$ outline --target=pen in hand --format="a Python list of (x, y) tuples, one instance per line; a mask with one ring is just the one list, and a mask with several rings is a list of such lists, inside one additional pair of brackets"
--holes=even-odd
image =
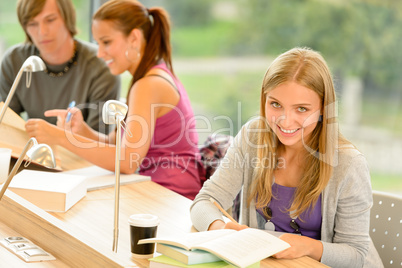
[(210, 200), (224, 215), (232, 221), (232, 222), (237, 223), (237, 221), (230, 216), (212, 197), (211, 196)]
[[(71, 118), (72, 115), (70, 111), (69, 111), (67, 115), (66, 122), (69, 122)], [(76, 104), (74, 100), (72, 101), (71, 101), (68, 107), (68, 108), (72, 108), (75, 107), (75, 103)]]

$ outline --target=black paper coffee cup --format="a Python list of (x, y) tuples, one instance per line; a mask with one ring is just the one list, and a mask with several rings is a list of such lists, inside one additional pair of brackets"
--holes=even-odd
[(137, 258), (151, 258), (155, 250), (155, 243), (140, 244), (139, 246), (138, 242), (139, 240), (148, 238), (152, 238), (156, 237), (157, 229), (159, 224), (159, 220), (157, 216), (149, 214), (135, 214), (131, 215), (128, 221), (130, 225), (130, 237), (131, 249), (132, 257)]

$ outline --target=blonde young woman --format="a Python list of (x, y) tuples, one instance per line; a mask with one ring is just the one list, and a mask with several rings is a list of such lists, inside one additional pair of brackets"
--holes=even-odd
[[(364, 156), (338, 132), (336, 118), (336, 103), (334, 86), (328, 66), (320, 54), (307, 48), (294, 48), (278, 56), (267, 70), (262, 84), (260, 118), (247, 123), (236, 137), (220, 166), (210, 180), (206, 181), (191, 208), (191, 216), (194, 226), (200, 231), (225, 228), (240, 229), (249, 227), (286, 232), (279, 237), (292, 246), (273, 257), (290, 259), (307, 256), (332, 267), (382, 267), (381, 261), (373, 245), (369, 235), (369, 221), (372, 196), (369, 171)], [(219, 210), (209, 200), (211, 196), (225, 209), (232, 207), (233, 201), (242, 189), (239, 224), (225, 223)]]

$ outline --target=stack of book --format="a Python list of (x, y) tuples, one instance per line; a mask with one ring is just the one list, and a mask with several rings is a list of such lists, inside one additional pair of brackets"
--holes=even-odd
[(193, 250), (189, 251), (178, 247), (166, 244), (158, 243), (156, 247), (156, 251), (163, 255), (150, 259), (150, 268), (155, 268), (186, 267), (192, 267), (196, 268), (203, 267), (207, 268), (224, 267), (233, 267), (215, 255), (209, 252), (201, 250)]
[(240, 231), (226, 229), (203, 232), (188, 233), (181, 236), (167, 237), (160, 237), (140, 240), (138, 244), (151, 243), (156, 243), (156, 251), (162, 255), (150, 259), (150, 268), (190, 267), (195, 268), (203, 267), (207, 268), (212, 267), (260, 267), (260, 261), (291, 246), (282, 240), (262, 230), (252, 228), (248, 228)]

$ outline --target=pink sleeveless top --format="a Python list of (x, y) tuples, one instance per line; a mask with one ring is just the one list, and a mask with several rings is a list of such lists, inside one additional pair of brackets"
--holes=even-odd
[(195, 128), (195, 120), (192, 108), (187, 94), (182, 84), (169, 70), (164, 63), (152, 67), (161, 69), (168, 73), (172, 78), (180, 96), (178, 104), (170, 111), (156, 120), (153, 136), (147, 155), (141, 164), (139, 174), (150, 176), (153, 181), (193, 200), (198, 193), (201, 187), (201, 181), (199, 173), (200, 166), (200, 158), (198, 146), (198, 135)]

